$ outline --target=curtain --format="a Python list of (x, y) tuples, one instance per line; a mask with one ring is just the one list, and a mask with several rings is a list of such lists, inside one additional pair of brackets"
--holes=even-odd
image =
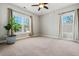
[(30, 36), (34, 35), (33, 34), (33, 20), (32, 16), (30, 16), (31, 20), (31, 32)]
[[(8, 24), (10, 20), (10, 19), (12, 16), (12, 9), (8, 8)], [(12, 32), (12, 34), (13, 34), (12, 30), (11, 32), (12, 28), (8, 33), (9, 33), (10, 36)]]
[(8, 23), (9, 21), (12, 16), (12, 9), (8, 8)]

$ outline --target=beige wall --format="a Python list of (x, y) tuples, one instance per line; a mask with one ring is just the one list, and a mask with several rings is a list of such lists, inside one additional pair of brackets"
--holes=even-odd
[(54, 37), (52, 38), (58, 37), (59, 33), (59, 19), (55, 19), (59, 17), (54, 13), (56, 12), (51, 12), (53, 13), (45, 14), (47, 15), (40, 16), (40, 24), (41, 22), (40, 27), (40, 35), (49, 36), (50, 37)]
[(0, 37), (4, 36), (6, 33), (6, 29), (5, 31), (4, 27), (7, 23), (8, 18), (7, 17), (8, 15), (7, 8), (11, 8), (18, 11), (26, 14), (26, 15), (33, 16), (33, 32), (34, 34), (32, 35), (39, 35), (39, 25), (38, 20), (39, 22), (39, 17), (36, 15), (35, 15), (32, 13), (26, 10), (11, 4), (0, 4)]
[(44, 15), (40, 16), (40, 24), (41, 22), (40, 27), (40, 35), (42, 36), (46, 36), (54, 38), (59, 38), (60, 36), (60, 28), (61, 30), (59, 23), (60, 25), (60, 15), (58, 15), (64, 12), (75, 10), (75, 22), (74, 27), (75, 25), (74, 32), (74, 39), (78, 39), (78, 25), (77, 12), (78, 7), (79, 9), (79, 4), (75, 4), (75, 5), (65, 7), (61, 9), (56, 10)]

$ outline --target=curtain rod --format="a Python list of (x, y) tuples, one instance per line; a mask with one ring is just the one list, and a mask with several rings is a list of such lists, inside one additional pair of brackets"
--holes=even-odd
[(22, 12), (14, 10), (14, 9), (9, 8), (7, 9), (11, 9), (11, 10), (16, 12), (19, 13), (29, 16), (33, 16), (32, 15), (28, 15)]
[(74, 11), (76, 10), (73, 10), (69, 11), (63, 12), (57, 15), (62, 15), (62, 14)]

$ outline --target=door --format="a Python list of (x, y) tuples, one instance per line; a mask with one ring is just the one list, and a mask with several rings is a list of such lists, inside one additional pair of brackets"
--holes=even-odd
[(68, 40), (73, 40), (74, 38), (74, 16), (75, 12), (74, 11), (70, 11), (72, 12), (69, 12), (61, 14), (60, 18), (61, 20), (61, 38)]

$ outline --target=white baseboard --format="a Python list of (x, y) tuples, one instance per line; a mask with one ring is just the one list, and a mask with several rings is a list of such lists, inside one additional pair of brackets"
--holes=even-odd
[(38, 33), (36, 34), (31, 35), (34, 37), (38, 37), (40, 35)]
[(41, 34), (40, 36), (46, 37), (54, 39), (61, 40), (72, 41), (78, 43), (79, 43), (79, 40), (69, 40), (61, 38), (57, 35), (47, 35)]
[(50, 38), (54, 38), (58, 39), (59, 38), (58, 35), (48, 35), (42, 34), (39, 36), (49, 37)]
[(31, 36), (25, 35), (27, 36), (21, 36), (17, 37), (17, 40), (19, 40), (32, 37), (38, 37), (39, 35), (40, 34), (35, 34)]
[(5, 40), (0, 40), (0, 43), (5, 43), (7, 41)]

